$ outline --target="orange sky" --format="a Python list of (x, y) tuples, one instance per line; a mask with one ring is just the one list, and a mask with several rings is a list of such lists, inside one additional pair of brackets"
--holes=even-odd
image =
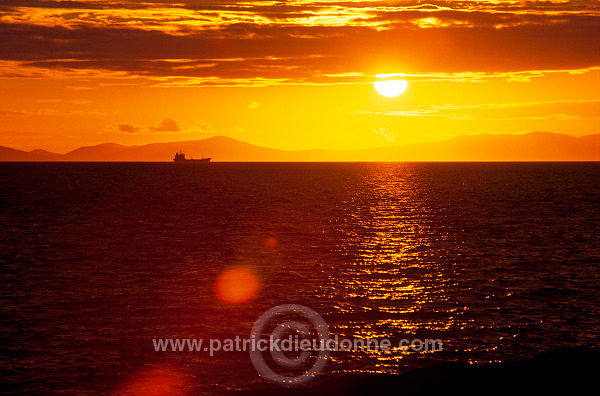
[[(488, 133), (560, 132), (579, 136), (598, 132), (600, 109), (600, 1), (329, 1), (325, 0), (267, 1), (145, 0), (85, 0), (71, 1), (3, 0), (0, 6), (0, 145), (29, 150), (39, 147), (62, 153), (77, 147), (111, 141), (128, 145), (198, 139), (214, 135), (224, 135), (263, 146), (287, 149), (321, 148), (348, 149), (442, 140), (458, 135)], [(403, 73), (410, 86), (400, 97), (387, 98), (376, 93), (372, 84), (380, 73)]]

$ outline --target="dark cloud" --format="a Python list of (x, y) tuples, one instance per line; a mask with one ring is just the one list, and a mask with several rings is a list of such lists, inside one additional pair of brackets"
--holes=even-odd
[[(469, 1), (433, 1), (422, 4), (416, 1), (401, 2), (395, 7), (382, 8), (382, 2), (343, 2), (296, 4), (282, 3), (273, 5), (233, 1), (139, 2), (124, 1), (68, 1), (6, 0), (2, 6), (17, 9), (24, 6), (69, 9), (163, 8), (165, 2), (182, 9), (210, 12), (222, 10), (250, 12), (278, 23), (239, 22), (248, 18), (221, 16), (220, 23), (206, 27), (182, 26), (173, 31), (161, 30), (174, 20), (142, 22), (138, 26), (108, 25), (81, 21), (69, 26), (46, 26), (24, 22), (0, 23), (0, 60), (19, 62), (24, 69), (3, 72), (3, 76), (25, 75), (28, 66), (44, 69), (113, 71), (148, 77), (205, 77), (225, 79), (286, 79), (296, 81), (323, 81), (325, 75), (351, 73), (375, 74), (383, 67), (388, 71), (425, 72), (505, 72), (529, 70), (583, 69), (600, 65), (600, 57), (596, 37), (600, 37), (600, 11), (582, 0), (557, 4), (544, 2), (497, 3)], [(312, 16), (315, 11), (335, 9), (365, 9), (362, 15), (346, 26), (302, 25), (285, 21)], [(419, 21), (428, 19), (428, 28), (419, 28)], [(131, 22), (127, 14), (123, 14), (119, 23)], [(219, 12), (210, 16), (219, 18)]]
[(139, 9), (148, 8), (147, 2), (140, 3), (133, 1), (71, 1), (65, 0), (61, 1), (45, 0), (2, 0), (2, 5), (0, 5), (0, 10), (16, 10), (21, 7), (47, 9), (82, 9), (91, 10), (114, 9)]
[(141, 130), (141, 128), (132, 124), (126, 123), (122, 124), (118, 124), (116, 129), (120, 132), (127, 133), (139, 133)]
[(170, 118), (165, 118), (156, 126), (152, 126), (149, 128), (151, 131), (158, 132), (178, 132), (182, 130), (182, 129), (177, 120)]

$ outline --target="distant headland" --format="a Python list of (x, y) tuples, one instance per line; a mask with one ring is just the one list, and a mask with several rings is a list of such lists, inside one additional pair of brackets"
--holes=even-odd
[(600, 133), (579, 137), (564, 134), (544, 132), (532, 132), (525, 134), (495, 134), (465, 135), (438, 142), (419, 143), (396, 146), (357, 150), (323, 150), (317, 149), (292, 151), (262, 147), (223, 136), (217, 136), (199, 140), (165, 143), (158, 143), (136, 146), (126, 146), (114, 143), (108, 143), (78, 148), (65, 154), (59, 154), (40, 149), (26, 151), (0, 146), (0, 161), (61, 161), (172, 162), (173, 152), (183, 151), (194, 153), (205, 153), (216, 161), (240, 161), (273, 162), (315, 161), (319, 162), (338, 161), (379, 161), (392, 162), (447, 161), (600, 161)]

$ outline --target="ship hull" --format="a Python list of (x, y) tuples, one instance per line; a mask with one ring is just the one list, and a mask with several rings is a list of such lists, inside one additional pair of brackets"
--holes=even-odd
[(212, 158), (204, 158), (202, 159), (192, 159), (176, 160), (172, 160), (176, 163), (191, 163), (195, 164), (200, 163), (210, 163), (211, 159)]

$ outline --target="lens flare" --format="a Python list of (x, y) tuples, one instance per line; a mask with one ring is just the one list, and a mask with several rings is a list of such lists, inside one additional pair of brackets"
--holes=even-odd
[(227, 270), (220, 275), (216, 282), (215, 291), (218, 299), (223, 302), (230, 304), (241, 304), (251, 301), (255, 299), (260, 289), (260, 282), (258, 276), (251, 270), (243, 266), (237, 266)]
[(278, 246), (279, 242), (277, 238), (273, 237), (270, 237), (265, 240), (265, 243), (264, 243), (267, 248), (273, 248)]
[(115, 392), (113, 396), (179, 396), (190, 395), (186, 390), (189, 389), (189, 383), (184, 372), (180, 370), (170, 367), (158, 367), (135, 374), (132, 379)]

